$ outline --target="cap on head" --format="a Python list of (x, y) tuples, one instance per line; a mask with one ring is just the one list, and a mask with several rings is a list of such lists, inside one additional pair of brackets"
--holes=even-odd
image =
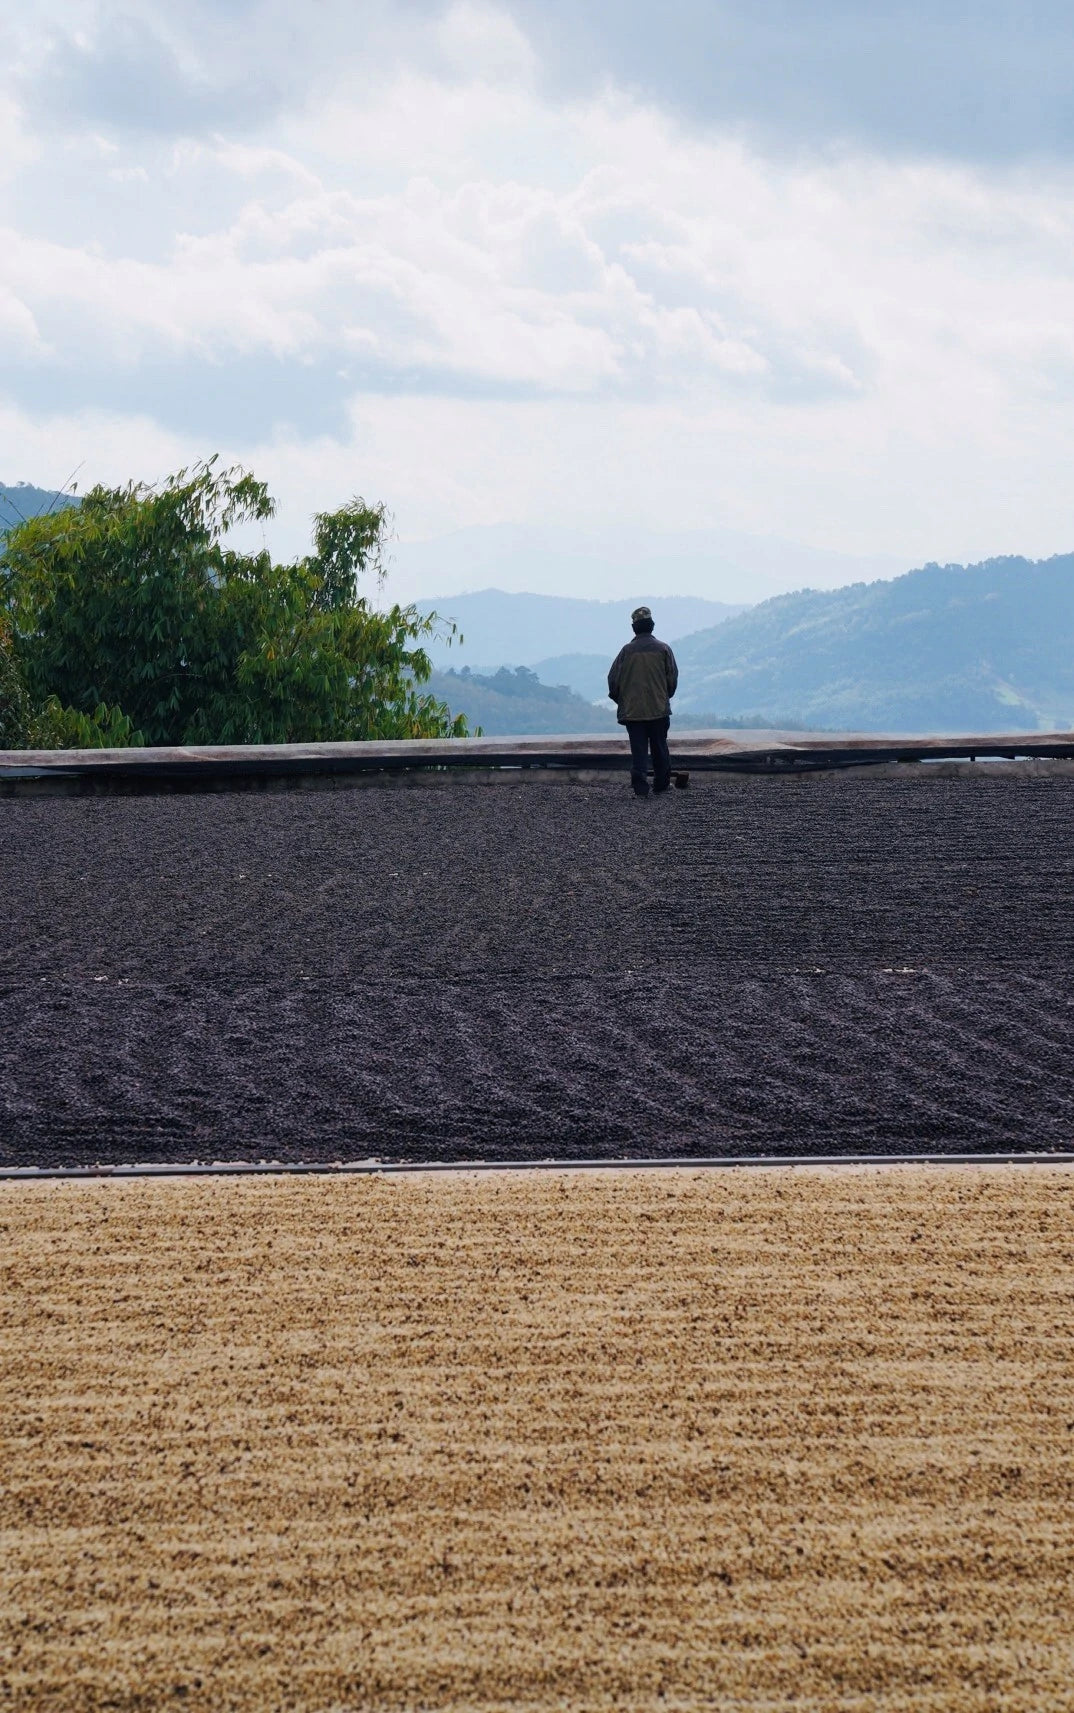
[(643, 631), (650, 632), (654, 629), (654, 623), (651, 611), (648, 606), (640, 606), (632, 612), (631, 619), (632, 626), (635, 632)]

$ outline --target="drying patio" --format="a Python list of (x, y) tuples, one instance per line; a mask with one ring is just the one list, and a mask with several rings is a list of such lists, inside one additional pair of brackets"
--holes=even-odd
[(21, 1713), (154, 1710), (172, 1704), (213, 1713), (322, 1713), (324, 1709), (825, 1708), (953, 1713), (1070, 1707), (1074, 1590), (1074, 1173), (1051, 1167), (920, 1169), (426, 1176), (399, 1178), (9, 1184), (1, 1188), (0, 1703)]
[(15, 797), (0, 804), (0, 859), (7, 923), (0, 949), (0, 1166), (130, 1161), (408, 1159), (1066, 1149), (1074, 1136), (1074, 776), (1046, 774), (1014, 764), (951, 776), (931, 765), (791, 777), (704, 773), (662, 799), (634, 802), (622, 773), (568, 779), (541, 772), (432, 775), (412, 789), (375, 781), (356, 791)]

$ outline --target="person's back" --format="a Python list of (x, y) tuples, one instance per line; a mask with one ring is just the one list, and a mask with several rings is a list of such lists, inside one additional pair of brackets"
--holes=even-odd
[(609, 698), (616, 702), (618, 721), (627, 727), (632, 757), (631, 775), (636, 795), (648, 796), (647, 764), (652, 753), (655, 792), (667, 790), (671, 777), (667, 735), (671, 711), (670, 703), (677, 686), (678, 674), (674, 654), (669, 646), (655, 637), (652, 615), (648, 607), (640, 607), (631, 615), (635, 638), (619, 652), (609, 672), (608, 685)]

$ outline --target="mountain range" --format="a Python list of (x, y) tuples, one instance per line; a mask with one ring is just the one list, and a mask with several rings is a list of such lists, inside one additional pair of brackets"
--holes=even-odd
[[(1036, 561), (1010, 555), (967, 566), (931, 564), (891, 579), (781, 595), (679, 637), (676, 624), (690, 614), (667, 597), (650, 600), (658, 620), (658, 633), (674, 643), (681, 673), (674, 709), (678, 729), (734, 723), (839, 730), (925, 732), (1071, 729), (1074, 725), (1074, 553)], [(590, 603), (488, 591), (468, 599), (494, 613), (499, 636), (508, 662), (528, 650), (534, 667), (503, 699), (507, 675), (448, 676), (437, 692), (492, 732), (604, 729), (611, 706), (605, 701), (607, 665), (623, 639), (622, 614), (636, 603)], [(563, 626), (561, 636), (595, 635), (599, 624), (614, 616), (601, 652), (536, 655), (550, 631), (532, 625), (531, 613)], [(560, 702), (541, 701), (536, 684), (560, 687)], [(519, 698), (524, 686), (529, 704), (524, 715)]]
[(679, 718), (697, 711), (777, 721), (783, 718), (834, 729), (920, 732), (1067, 729), (1074, 725), (1074, 553), (1035, 561), (1009, 555), (968, 566), (931, 564), (896, 578), (829, 591), (805, 591), (775, 597), (722, 624), (691, 635), (676, 646), (680, 670)]

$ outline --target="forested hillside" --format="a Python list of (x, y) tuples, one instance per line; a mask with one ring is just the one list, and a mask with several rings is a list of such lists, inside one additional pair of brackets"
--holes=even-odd
[(447, 703), (455, 714), (464, 716), (471, 731), (479, 725), (485, 735), (518, 736), (546, 733), (592, 733), (617, 730), (615, 711), (610, 701), (605, 709), (595, 707), (564, 686), (543, 684), (527, 667), (513, 670), (503, 668), (491, 675), (472, 674), (469, 669), (434, 672), (427, 686), (429, 693)]
[(772, 599), (722, 624), (689, 637), (676, 645), (681, 677), (676, 710), (684, 725), (691, 709), (746, 716), (794, 718), (809, 726), (846, 729), (923, 731), (1069, 729), (1074, 723), (1074, 553), (1035, 562), (1011, 556), (967, 566), (931, 564), (890, 581), (854, 585), (831, 592), (804, 591)]

